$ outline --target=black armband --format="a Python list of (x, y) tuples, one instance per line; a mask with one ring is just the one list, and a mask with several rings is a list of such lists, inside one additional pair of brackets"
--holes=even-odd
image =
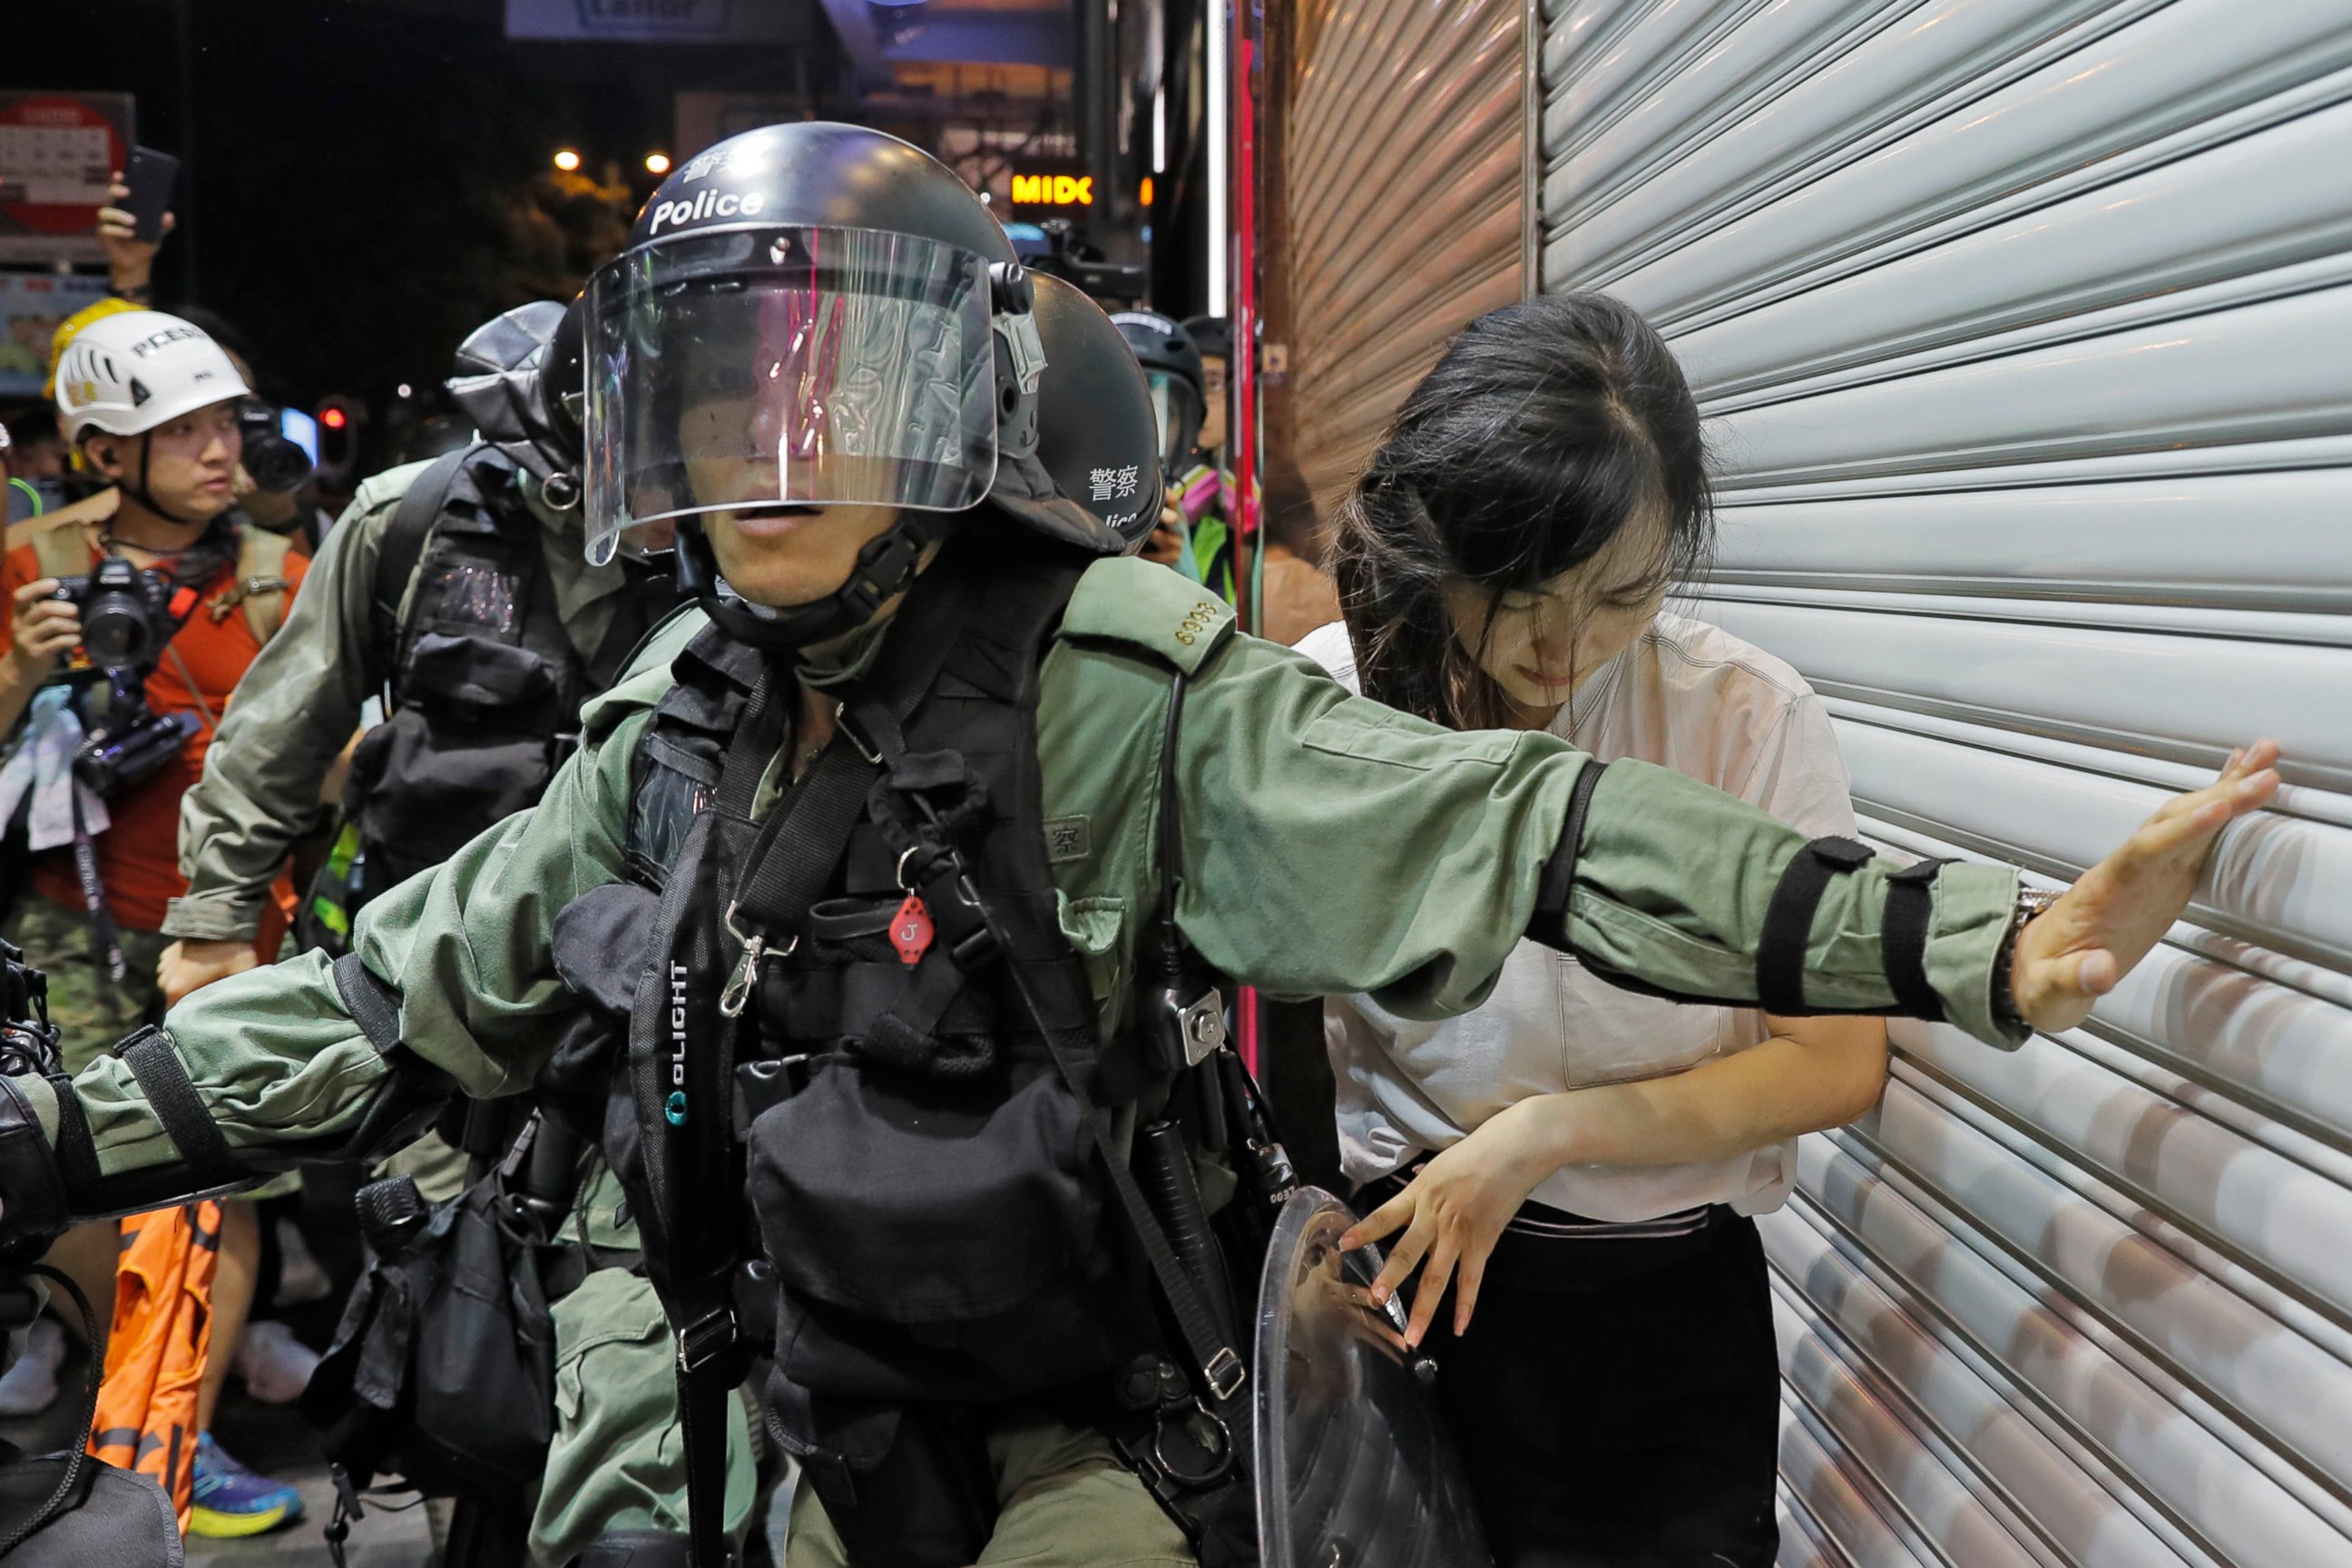
[(1860, 868), (1876, 858), (1873, 849), (1857, 840), (1832, 836), (1809, 842), (1786, 866), (1769, 903), (1758, 943), (1755, 972), (1758, 1004), (1766, 1013), (1786, 1016), (1804, 1016), (1808, 1012), (1803, 994), (1803, 980), (1811, 923), (1821, 900), (1833, 877)]
[(1922, 860), (1890, 876), (1881, 931), (1881, 963), (1900, 1015), (1940, 1022), (1945, 1016), (1942, 1000), (1927, 979), (1923, 960), (1933, 917), (1935, 880), (1942, 867), (1954, 862), (1947, 859)]
[[(383, 1058), (389, 1076), (373, 1089), (356, 1127), (345, 1135), (295, 1139), (231, 1149), (164, 1029), (144, 1028), (118, 1047), (177, 1155), (175, 1160), (101, 1176), (83, 1109), (68, 1080), (56, 1078), (59, 1114), (55, 1152), (42, 1147), (66, 1223), (136, 1213), (250, 1186), (278, 1173), (320, 1160), (377, 1160), (420, 1137), (457, 1088), (448, 1075), (399, 1045), (397, 995), (366, 971), (356, 956), (349, 955), (333, 964), (333, 979), (345, 1007)], [(8, 1162), (9, 1108), (0, 1103), (0, 1193), (13, 1208), (20, 1176)], [(0, 1246), (15, 1230), (0, 1211)]]
[(1527, 931), (1528, 937), (1563, 952), (1570, 951), (1567, 930), (1575, 874), (1590, 802), (1607, 764), (1597, 759), (1590, 759), (1572, 784), (1570, 805), (1561, 837), (1541, 874), (1535, 908)]

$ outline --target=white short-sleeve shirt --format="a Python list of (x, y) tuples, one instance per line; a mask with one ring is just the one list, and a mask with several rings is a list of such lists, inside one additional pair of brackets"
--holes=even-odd
[[(1397, 1017), (1363, 994), (1326, 1001), (1326, 1038), (1337, 1082), (1339, 1129), (1345, 1173), (1359, 1183), (1388, 1173), (1429, 1151), (1444, 1149), (1506, 1107), (1528, 1096), (1665, 1075), (1759, 1044), (1768, 1036), (1761, 1013), (1751, 1010), (1669, 1002), (1621, 990), (1587, 973), (1574, 957), (1524, 940), (1508, 958), (1489, 1000), (1467, 1015), (1433, 1023)], [(1855, 833), (1848, 777), (1822, 702), (1790, 666), (1713, 626), (1664, 613), (1634, 645), (1594, 675), (1554, 721), (1551, 731), (1607, 762), (1626, 756), (1668, 767), (1738, 796), (1814, 837)], [(1792, 1142), (1719, 1161), (1664, 1166), (1575, 1166), (1559, 1171), (1534, 1190), (1534, 1200), (1597, 1220), (1634, 1223), (1717, 1202), (1748, 1215), (1779, 1207), (1794, 1180)], [(1352, 691), (1359, 687), (1345, 626), (1333, 623), (1297, 645)]]

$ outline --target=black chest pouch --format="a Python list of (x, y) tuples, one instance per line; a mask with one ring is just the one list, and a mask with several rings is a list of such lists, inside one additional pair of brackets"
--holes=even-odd
[[(775, 1351), (783, 1377), (827, 1395), (889, 1399), (999, 1399), (1037, 1391), (1116, 1365), (1149, 1336), (1148, 1297), (1104, 1198), (1084, 1105), (1048, 1042), (1045, 1026), (1087, 1041), (1084, 1071), (1098, 1069), (1090, 990), (1059, 929), (1036, 805), (1035, 668), (1069, 584), (1047, 577), (1022, 595), (992, 592), (984, 632), (971, 614), (984, 589), (969, 575), (940, 571), (918, 585), (879, 666), (845, 700), (835, 742), (767, 819), (715, 902), (720, 945), (735, 955), (718, 1010), (741, 1026), (733, 1075), (752, 1215), (782, 1289)], [(714, 814), (724, 821), (734, 763)]]
[[(1223, 1275), (1192, 1256), (1214, 1245), (1198, 1206), (1157, 1201), (1192, 1181), (1191, 1155), (1163, 1121), (1140, 1187), (1104, 1107), (1133, 1102), (1147, 1070), (1202, 1079), (1218, 1058), (1214, 991), (1172, 970), (1149, 998), (1157, 1048), (1101, 1039), (1086, 971), (1062, 932), (1045, 833), (1035, 709), (1042, 656), (1083, 563), (1013, 557), (993, 540), (960, 560), (958, 538), (911, 592), (873, 670), (844, 693), (836, 736), (763, 819), (753, 819), (754, 792), (782, 742), (781, 705), (799, 699), (790, 665), (731, 671), (734, 705), (672, 693), (642, 753), (673, 776), (658, 795), (708, 805), (632, 824), (631, 865), (666, 879), (629, 1005), (625, 1079), (634, 1148), (607, 1123), (606, 1149), (639, 1211), (651, 1273), (677, 1331), (694, 1533), (719, 1512), (714, 1444), (746, 1327), (727, 1272), (751, 1231), (773, 1274), (776, 1436), (808, 1466), (854, 1559), (891, 1565), (971, 1561), (994, 1507), (970, 1465), (985, 1453), (956, 1411), (1024, 1399), (1090, 1422), (1141, 1367), (1184, 1396), (1147, 1394), (1115, 1426), (1163, 1497), (1230, 1491), (1245, 1434), (1244, 1378)], [(927, 1488), (971, 1497), (971, 1510), (923, 1525), (920, 1552), (900, 1540), (921, 1521), (879, 1502), (930, 1448), (953, 1459)], [(616, 952), (645, 921), (643, 894), (605, 912)], [(1193, 1466), (1167, 1459), (1168, 1432), (1213, 1433)], [(721, 637), (689, 648), (684, 661), (730, 656)], [(585, 963), (611, 963), (583, 935)]]

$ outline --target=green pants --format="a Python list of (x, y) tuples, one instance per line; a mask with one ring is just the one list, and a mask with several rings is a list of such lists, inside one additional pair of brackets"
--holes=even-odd
[[(685, 1458), (676, 1404), (676, 1344), (655, 1291), (645, 1279), (618, 1268), (597, 1270), (552, 1307), (555, 1344), (555, 1428), (530, 1527), (530, 1546), (533, 1568), (562, 1568), (600, 1537), (617, 1529), (687, 1529)], [(638, 1237), (622, 1210), (620, 1184), (599, 1163), (584, 1184), (576, 1216), (580, 1231), (598, 1247), (636, 1248)], [(726, 1496), (727, 1528), (739, 1545), (751, 1524), (758, 1479), (749, 1425), (740, 1401), (730, 1415)]]
[(100, 972), (91, 955), (89, 916), (67, 909), (27, 889), (9, 921), (5, 936), (25, 951), (25, 962), (47, 973), (49, 1016), (59, 1030), (59, 1046), (68, 1075), (76, 1075), (138, 1028), (161, 1022), (166, 1008), (156, 976), (162, 954), (172, 940), (157, 932), (123, 928), (116, 933), (129, 970), (121, 983)]
[[(1181, 1531), (1100, 1435), (1063, 1425), (1034, 1412), (1016, 1408), (1008, 1412), (987, 1438), (1002, 1510), (993, 1534), (977, 1560), (979, 1566), (1020, 1564), (1020, 1568), (1195, 1568), (1195, 1559)], [(851, 1568), (848, 1558), (813, 1489), (804, 1484), (793, 1508), (784, 1568)]]

